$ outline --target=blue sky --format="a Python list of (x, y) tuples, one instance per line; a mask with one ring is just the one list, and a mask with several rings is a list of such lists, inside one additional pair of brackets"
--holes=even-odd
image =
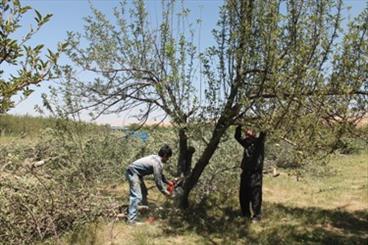
[[(91, 13), (88, 0), (21, 0), (22, 5), (29, 5), (36, 9), (42, 14), (52, 13), (54, 17), (45, 25), (41, 29), (28, 44), (35, 45), (41, 43), (51, 50), (55, 50), (58, 43), (66, 38), (66, 31), (82, 32), (84, 23), (83, 18), (87, 16)], [(203, 48), (209, 46), (211, 42), (211, 31), (215, 26), (217, 19), (218, 8), (223, 4), (223, 0), (185, 0), (185, 6), (191, 10), (191, 18), (195, 23), (195, 20), (201, 18), (201, 39), (200, 44)], [(25, 100), (21, 102), (13, 109), (8, 113), (20, 115), (26, 114), (37, 115), (34, 109), (34, 105), (41, 104), (41, 94), (47, 92), (52, 82), (43, 82), (41, 87), (36, 87), (34, 92)], [(112, 9), (119, 4), (119, 0), (91, 0), (92, 4), (108, 16), (112, 15)], [(151, 24), (155, 26), (160, 15), (161, 11), (161, 0), (148, 0), (146, 7), (151, 17)], [(100, 123), (109, 123), (113, 125), (120, 125), (131, 121), (130, 115), (112, 115), (110, 116), (103, 116), (96, 121)], [(32, 23), (34, 26), (33, 14), (28, 14), (22, 21), (25, 27), (29, 27)], [(61, 62), (66, 61), (66, 59), (62, 59)], [(128, 0), (129, 3), (133, 2)]]
[[(52, 13), (53, 17), (34, 37), (29, 44), (33, 45), (41, 43), (51, 50), (56, 50), (57, 43), (65, 39), (67, 31), (82, 32), (84, 23), (83, 17), (90, 15), (89, 0), (21, 0), (22, 5), (29, 5), (36, 9), (42, 14)], [(202, 18), (200, 40), (200, 45), (202, 50), (207, 47), (212, 43), (212, 39), (211, 30), (215, 27), (218, 15), (218, 10), (224, 1), (221, 0), (185, 0), (185, 6), (191, 10), (191, 19), (194, 23), (196, 19)], [(44, 82), (41, 87), (34, 88), (35, 92), (24, 101), (19, 103), (16, 107), (10, 111), (10, 114), (16, 114), (20, 115), (24, 114), (37, 115), (34, 110), (34, 106), (41, 103), (41, 94), (47, 92), (48, 86), (52, 85), (52, 82)], [(112, 15), (112, 9), (119, 4), (119, 0), (90, 0), (96, 8), (104, 12), (107, 16)], [(147, 0), (147, 9), (151, 16), (151, 24), (155, 25), (161, 12), (161, 0)], [(366, 0), (344, 0), (345, 5), (351, 6), (351, 12), (344, 14), (346, 18), (349, 16), (354, 17), (367, 5)], [(114, 125), (121, 125), (130, 121), (129, 115), (113, 115), (102, 117), (96, 121), (100, 123), (108, 123)], [(33, 14), (29, 14), (22, 20), (23, 27), (29, 27), (33, 22)]]

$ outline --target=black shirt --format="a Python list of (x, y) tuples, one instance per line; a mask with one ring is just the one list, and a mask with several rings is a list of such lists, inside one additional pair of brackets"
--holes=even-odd
[(264, 152), (264, 146), (266, 133), (262, 131), (258, 137), (244, 137), (244, 139), (241, 135), (241, 128), (239, 125), (236, 129), (235, 134), (235, 139), (244, 147), (243, 160), (242, 158), (241, 168), (247, 172), (256, 172), (261, 171), (263, 170)]

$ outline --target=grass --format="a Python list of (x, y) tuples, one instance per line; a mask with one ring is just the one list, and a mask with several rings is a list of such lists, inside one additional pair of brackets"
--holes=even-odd
[(21, 138), (18, 136), (1, 136), (0, 139), (0, 145), (20, 144), (31, 144), (35, 142), (34, 137), (28, 136)]
[[(209, 204), (194, 207), (186, 212), (180, 212), (172, 207), (171, 202), (167, 200), (155, 190), (150, 191), (150, 201), (152, 208), (150, 213), (142, 214), (143, 220), (154, 217), (155, 221), (141, 226), (128, 226), (124, 222), (113, 219), (101, 219), (68, 233), (56, 243), (61, 244), (368, 244), (368, 153), (364, 154), (347, 156), (343, 155), (337, 155), (332, 158), (328, 166), (330, 174), (324, 177), (309, 175), (304, 176), (300, 181), (284, 172), (277, 178), (268, 175), (264, 176), (264, 191), (263, 220), (259, 223), (253, 224), (239, 217), (239, 210), (236, 196), (220, 207), (213, 207)], [(127, 185), (120, 184), (108, 187), (104, 190), (111, 195), (117, 195), (125, 204), (127, 200)], [(153, 187), (154, 183), (149, 181), (149, 185)]]
[(81, 133), (86, 134), (91, 132), (98, 132), (109, 129), (104, 126), (100, 126), (94, 123), (78, 122), (63, 119), (59, 119), (51, 117), (36, 117), (28, 115), (20, 116), (6, 114), (2, 114), (0, 117), (0, 138), (4, 143), (8, 139), (5, 137), (9, 137), (10, 139), (18, 137), (21, 138), (29, 138), (38, 137), (40, 133), (47, 128), (58, 128), (62, 127), (77, 128)]
[(264, 196), (266, 200), (276, 203), (283, 203), (289, 205), (295, 205), (299, 207), (317, 207), (325, 209), (344, 209), (350, 211), (360, 210), (368, 208), (368, 154), (360, 154), (358, 155), (336, 155), (332, 157), (327, 167), (330, 173), (326, 176), (314, 176), (310, 174), (306, 176), (300, 181), (296, 181), (295, 177), (284, 174), (277, 178), (273, 178), (266, 175), (265, 179)]
[(140, 244), (196, 244), (205, 242), (204, 238), (198, 235), (190, 234), (176, 235), (178, 234), (169, 234), (164, 231), (161, 224), (150, 224), (138, 226), (129, 226), (120, 222), (112, 222), (107, 223), (103, 221), (99, 223), (90, 224), (68, 235), (69, 239), (67, 244)]

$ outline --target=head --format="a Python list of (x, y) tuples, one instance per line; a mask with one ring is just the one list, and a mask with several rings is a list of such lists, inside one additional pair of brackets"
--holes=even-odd
[(165, 144), (160, 148), (160, 149), (158, 153), (158, 154), (161, 158), (161, 161), (165, 163), (172, 155), (172, 150), (169, 145)]
[(256, 137), (256, 132), (252, 129), (250, 128), (248, 128), (244, 130), (246, 138), (247, 137)]

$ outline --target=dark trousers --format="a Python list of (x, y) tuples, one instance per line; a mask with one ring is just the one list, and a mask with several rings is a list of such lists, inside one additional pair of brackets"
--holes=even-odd
[(246, 217), (251, 217), (251, 210), (254, 216), (261, 215), (262, 193), (262, 171), (253, 172), (249, 172), (243, 171), (241, 175), (241, 179), (239, 196), (242, 215)]

